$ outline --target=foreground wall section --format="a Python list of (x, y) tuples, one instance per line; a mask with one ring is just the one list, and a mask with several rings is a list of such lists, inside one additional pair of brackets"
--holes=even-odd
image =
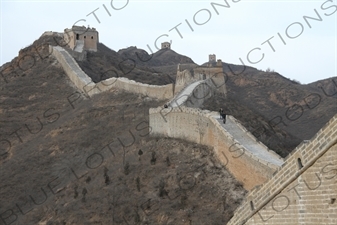
[[(150, 109), (149, 117), (150, 117), (151, 136), (162, 136), (187, 140), (193, 142), (213, 147), (217, 157), (236, 178), (237, 180), (241, 181), (246, 189), (249, 190), (255, 186), (263, 183), (272, 176), (278, 167), (274, 165), (257, 158), (253, 155), (243, 146), (234, 139), (221, 125), (214, 117), (214, 112), (186, 107), (176, 107), (178, 108), (162, 109), (163, 108)], [(234, 119), (230, 117), (227, 119)]]
[(236, 211), (233, 217), (228, 224), (231, 225), (237, 224), (262, 225), (287, 225), (291, 224), (316, 225), (320, 224), (337, 225), (337, 120), (337, 114), (308, 142), (303, 143), (296, 148), (290, 156), (288, 156), (284, 164), (271, 179), (260, 187), (255, 189), (249, 193), (245, 201)]
[(145, 84), (133, 81), (123, 77), (117, 78), (110, 78), (106, 80), (100, 82), (96, 84), (92, 80), (86, 73), (85, 74), (74, 59), (66, 50), (59, 46), (49, 46), (49, 50), (51, 54), (55, 57), (62, 66), (65, 72), (78, 89), (86, 94), (90, 96), (112, 89), (121, 89), (131, 93), (140, 94), (153, 98), (161, 100), (165, 100), (173, 98), (173, 84), (164, 85), (162, 86)]

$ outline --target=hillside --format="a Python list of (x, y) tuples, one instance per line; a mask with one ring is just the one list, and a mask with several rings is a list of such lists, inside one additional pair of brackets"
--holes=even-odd
[[(149, 137), (148, 108), (161, 106), (166, 103), (146, 97), (115, 90), (87, 98), (74, 87), (57, 61), (48, 55), (48, 45), (65, 45), (59, 36), (42, 36), (28, 47), (20, 51), (18, 57), (1, 66), (0, 101), (0, 192), (0, 224), (117, 224), (225, 224), (232, 216), (234, 211), (245, 197), (246, 191), (220, 163), (210, 148), (175, 139), (159, 139)], [(226, 113), (234, 116), (261, 141), (285, 157), (303, 140), (311, 138), (337, 111), (337, 78), (331, 78), (305, 85), (301, 85), (274, 72), (264, 72), (248, 66), (230, 65), (223, 63), (227, 78), (227, 96), (217, 95), (205, 102), (202, 108), (216, 111), (222, 106)], [(135, 47), (114, 51), (100, 43), (97, 52), (89, 52), (85, 61), (78, 62), (84, 71), (96, 82), (112, 76), (122, 76), (144, 83), (161, 85), (171, 83), (174, 79), (178, 63), (189, 64), (192, 68), (196, 65), (192, 60), (171, 50), (161, 50), (151, 55)], [(142, 60), (135, 56), (136, 51)], [(148, 56), (151, 60), (143, 62)]]
[[(307, 85), (303, 85), (284, 77), (276, 72), (264, 72), (252, 67), (246, 66), (223, 63), (223, 68), (227, 81), (226, 83), (228, 92), (226, 97), (219, 95), (206, 101), (202, 108), (217, 111), (222, 106), (227, 113), (236, 117), (251, 132), (262, 142), (282, 156), (285, 157), (299, 144), (304, 140), (310, 139), (337, 111), (337, 78), (332, 78), (316, 82)], [(119, 74), (139, 82), (162, 85), (174, 82), (178, 63), (186, 64), (190, 64), (192, 69), (196, 65), (190, 58), (181, 55), (170, 49), (162, 49), (150, 55), (144, 50), (133, 47), (120, 50), (117, 53), (105, 47), (100, 44), (99, 53), (90, 53), (88, 57), (88, 62), (79, 62), (83, 70), (90, 74), (94, 77), (96, 73), (90, 72), (86, 65), (91, 68), (97, 68), (93, 71), (100, 71), (96, 65), (103, 65), (114, 62), (114, 68), (119, 68), (116, 62), (123, 62), (127, 71), (132, 71), (124, 75), (121, 71)], [(115, 54), (115, 60), (111, 59), (105, 60), (111, 54)], [(101, 67), (107, 71), (109, 66)], [(130, 63), (128, 68), (125, 64)]]
[(88, 52), (86, 61), (77, 61), (82, 70), (92, 78), (95, 83), (112, 77), (124, 77), (139, 82), (148, 84), (161, 85), (169, 84), (175, 79), (178, 63), (188, 63), (195, 65), (193, 61), (189, 58), (181, 55), (169, 49), (162, 49), (153, 54), (149, 55), (146, 51), (135, 47), (130, 47), (116, 52), (110, 49), (103, 44), (99, 43), (97, 52)]
[(173, 50), (171, 49), (161, 49), (154, 53), (150, 55), (144, 50), (143, 49), (139, 49), (136, 47), (130, 47), (128, 48), (119, 50), (118, 52), (123, 58), (127, 59), (131, 59), (135, 60), (137, 64), (144, 65), (151, 67), (166, 66), (174, 65), (175, 66), (180, 63), (183, 64), (195, 64), (192, 59), (189, 58), (185, 56), (179, 54)]
[[(233, 213), (244, 197), (246, 191), (218, 161), (210, 148), (194, 144), (181, 140), (150, 138), (148, 134), (148, 108), (160, 106), (163, 102), (116, 90), (87, 98), (76, 89), (66, 75), (57, 61), (48, 55), (48, 44), (56, 45), (60, 39), (44, 36), (20, 52), (19, 56), (0, 68), (7, 81), (0, 83), (0, 180), (0, 213), (1, 217), (0, 224), (46, 224), (50, 225), (89, 224), (224, 224), (232, 217)], [(34, 60), (26, 55), (35, 56)]]

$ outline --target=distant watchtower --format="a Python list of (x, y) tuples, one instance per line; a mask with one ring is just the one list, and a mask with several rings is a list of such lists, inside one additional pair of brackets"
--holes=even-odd
[(168, 42), (165, 42), (161, 43), (161, 49), (171, 49), (171, 44)]
[(97, 50), (98, 37), (98, 33), (95, 28), (86, 28), (85, 26), (79, 27), (81, 26), (72, 26), (71, 30), (67, 28), (64, 30), (64, 39), (65, 41), (71, 49), (78, 52), (82, 52), (83, 50), (92, 51), (96, 52)]
[(210, 54), (209, 57), (209, 62), (216, 62), (216, 55), (214, 54)]
[(218, 59), (216, 65), (218, 67), (222, 67), (222, 60), (220, 59)]

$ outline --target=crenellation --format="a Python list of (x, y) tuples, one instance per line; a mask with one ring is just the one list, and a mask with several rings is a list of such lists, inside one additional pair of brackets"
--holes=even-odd
[[(337, 196), (337, 190), (335, 186), (335, 181), (326, 173), (318, 179), (318, 174), (322, 174), (322, 168), (327, 165), (331, 165), (330, 172), (337, 161), (337, 137), (330, 137), (331, 140), (322, 134), (326, 134), (331, 130), (336, 130), (337, 126), (334, 122), (337, 116), (335, 115), (330, 122), (313, 137), (309, 143), (298, 146), (290, 156), (286, 159), (285, 163), (269, 181), (260, 188), (255, 189), (248, 194), (248, 196), (254, 197), (254, 205), (258, 206), (266, 201), (268, 203), (257, 210), (261, 211), (264, 217), (270, 219), (262, 221), (258, 213), (249, 214), (247, 207), (249, 204), (246, 200), (240, 208), (240, 212), (235, 210), (235, 215), (228, 224), (239, 224), (239, 221), (247, 221), (243, 224), (263, 224), (267, 225), (290, 224), (296, 224), (301, 221), (305, 224), (333, 224), (337, 219), (326, 219), (332, 215), (336, 215), (337, 205), (329, 214), (327, 200), (323, 197)], [(281, 203), (274, 200), (282, 195), (290, 197), (291, 206), (277, 213), (271, 206), (272, 202), (275, 206), (284, 207)], [(302, 157), (303, 168), (299, 170), (297, 166), (297, 158)], [(298, 193), (291, 191), (295, 186)], [(337, 166), (335, 166), (333, 171), (337, 171)], [(300, 193), (301, 199), (297, 198)]]

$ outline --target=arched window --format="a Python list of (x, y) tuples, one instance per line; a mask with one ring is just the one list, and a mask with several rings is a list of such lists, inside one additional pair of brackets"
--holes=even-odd
[(297, 161), (298, 161), (298, 165), (299, 169), (303, 168), (303, 165), (300, 158), (298, 158)]
[(252, 201), (250, 201), (251, 210), (253, 211), (254, 209), (254, 205)]

